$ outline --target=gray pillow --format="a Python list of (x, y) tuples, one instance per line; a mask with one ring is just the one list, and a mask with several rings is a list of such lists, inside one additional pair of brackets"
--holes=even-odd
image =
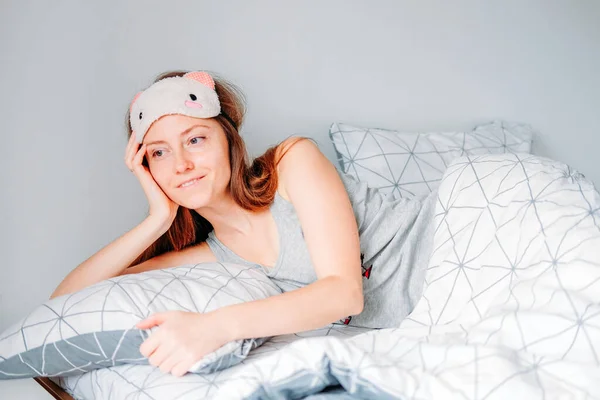
[[(40, 305), (24, 318), (0, 333), (0, 379), (18, 379), (42, 376), (70, 376), (96, 369), (124, 364), (149, 364), (148, 359), (139, 352), (139, 348), (151, 331), (156, 330), (158, 325), (146, 331), (135, 328), (136, 324), (154, 313), (172, 310), (199, 312), (208, 312), (223, 306), (265, 298), (282, 292), (260, 268), (229, 263), (207, 262), (119, 276), (99, 282), (77, 292), (53, 298)], [(230, 342), (200, 360), (188, 371), (201, 374), (213, 372), (237, 364), (246, 357), (250, 350), (262, 344), (268, 338), (258, 338)]]

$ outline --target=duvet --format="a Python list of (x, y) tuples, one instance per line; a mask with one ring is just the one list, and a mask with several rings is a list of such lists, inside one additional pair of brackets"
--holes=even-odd
[(432, 222), (435, 226), (434, 245), (430, 257), (422, 296), (413, 311), (395, 328), (376, 330), (361, 329), (334, 324), (312, 332), (275, 337), (253, 351), (241, 364), (207, 375), (188, 374), (180, 379), (164, 374), (152, 366), (125, 365), (92, 371), (76, 376), (51, 378), (76, 398), (97, 399), (257, 399), (270, 398), (349, 399), (353, 398), (418, 399), (505, 399), (600, 398), (600, 196), (589, 180), (563, 163), (528, 154), (504, 154), (461, 157), (450, 163), (439, 188), (436, 209)]

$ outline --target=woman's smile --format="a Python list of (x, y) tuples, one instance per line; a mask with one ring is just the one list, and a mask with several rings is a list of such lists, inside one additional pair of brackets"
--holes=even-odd
[(196, 185), (203, 177), (204, 176), (196, 178), (189, 180), (178, 186), (176, 187), (180, 189), (185, 189)]

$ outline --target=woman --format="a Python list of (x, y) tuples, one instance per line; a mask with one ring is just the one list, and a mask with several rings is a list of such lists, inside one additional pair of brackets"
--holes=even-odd
[(151, 86), (134, 98), (128, 114), (129, 141), (124, 162), (139, 180), (149, 201), (149, 215), (142, 223), (99, 251), (71, 272), (56, 289), (52, 297), (70, 293), (111, 277), (180, 265), (214, 261), (244, 263), (262, 268), (283, 290), (282, 295), (226, 307), (204, 314), (177, 311), (154, 314), (136, 326), (141, 329), (161, 325), (140, 347), (141, 353), (164, 372), (180, 376), (198, 359), (232, 340), (280, 335), (314, 329), (342, 319), (344, 323), (377, 328), (395, 326), (411, 311), (422, 289), (430, 231), (425, 229), (433, 201), (394, 200), (340, 173), (311, 140), (297, 137), (288, 138), (249, 163), (244, 143), (239, 133), (245, 111), (243, 96), (235, 86), (204, 72), (174, 72), (160, 75)]

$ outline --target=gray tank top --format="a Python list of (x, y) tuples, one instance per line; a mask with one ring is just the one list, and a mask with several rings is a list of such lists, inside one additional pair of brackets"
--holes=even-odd
[[(339, 323), (370, 328), (381, 328), (396, 327), (414, 308), (421, 295), (433, 238), (433, 215), (437, 191), (421, 199), (397, 199), (365, 184), (338, 170), (351, 201), (359, 231), (363, 281), (364, 309), (360, 314), (343, 319)], [(250, 262), (240, 257), (218, 240), (213, 231), (208, 234), (207, 242), (217, 260), (259, 267), (285, 292), (305, 286), (317, 280), (300, 224), (293, 205), (276, 193), (270, 209), (278, 229), (280, 250), (276, 264), (270, 267)]]

